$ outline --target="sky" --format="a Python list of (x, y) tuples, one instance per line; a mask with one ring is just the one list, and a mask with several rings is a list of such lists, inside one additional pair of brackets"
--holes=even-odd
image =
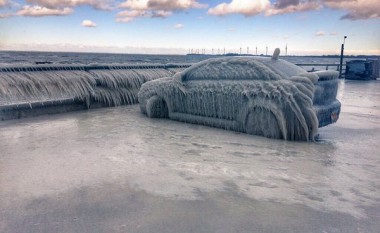
[(380, 0), (208, 0), (49, 0), (0, 0), (0, 50), (94, 52), (160, 54), (184, 54), (190, 52), (223, 53), (222, 51), (234, 53), (245, 53), (258, 54), (265, 54), (267, 46), (270, 55), (276, 47), (281, 48), (281, 54), (285, 54), (286, 46), (288, 55), (315, 55), (338, 54), (345, 35), (345, 54), (354, 55), (364, 54), (369, 55), (380, 55)]

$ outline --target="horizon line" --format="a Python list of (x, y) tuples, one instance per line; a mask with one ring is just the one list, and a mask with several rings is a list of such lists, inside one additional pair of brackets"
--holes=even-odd
[[(193, 56), (226, 56), (226, 54), (236, 54), (236, 56), (265, 56), (269, 57), (272, 55), (256, 54), (251, 54), (241, 53), (243, 54), (236, 53), (214, 54), (199, 54), (195, 53), (191, 54), (187, 53), (137, 53), (115, 52), (109, 52), (103, 51), (105, 52), (93, 51), (58, 51), (60, 50), (55, 51), (33, 50), (19, 50), (15, 49), (15, 50), (0, 49), (0, 52), (28, 52), (51, 53), (67, 53), (100, 54), (107, 54), (130, 55), (154, 55), (161, 56), (188, 56), (186, 55)], [(280, 55), (280, 57), (336, 57), (340, 57), (340, 54), (330, 54), (314, 55), (310, 54), (302, 55), (292, 55), (288, 53), (287, 55)], [(380, 54), (375, 55), (363, 54), (353, 55), (355, 54), (345, 54), (344, 57), (348, 56), (349, 57), (380, 57)]]

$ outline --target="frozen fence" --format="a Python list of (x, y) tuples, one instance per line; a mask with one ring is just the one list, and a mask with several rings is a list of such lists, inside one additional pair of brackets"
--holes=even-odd
[(160, 64), (120, 64), (112, 65), (93, 64), (89, 65), (49, 65), (6, 67), (0, 67), (0, 105), (8, 105), (26, 103), (45, 102), (51, 100), (56, 100), (75, 99), (86, 103), (88, 107), (93, 102), (108, 106), (112, 106), (126, 104), (132, 104), (137, 102), (137, 93), (141, 85), (147, 81), (172, 75), (190, 66), (189, 64), (168, 64), (164, 65)]

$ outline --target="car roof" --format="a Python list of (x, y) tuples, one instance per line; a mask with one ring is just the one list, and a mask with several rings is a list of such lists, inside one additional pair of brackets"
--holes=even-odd
[(182, 72), (181, 77), (182, 81), (201, 80), (277, 80), (291, 77), (302, 73), (306, 73), (306, 71), (295, 65), (281, 59), (275, 59), (267, 57), (262, 57), (246, 56), (244, 57), (230, 57), (214, 58), (203, 61), (193, 65)]

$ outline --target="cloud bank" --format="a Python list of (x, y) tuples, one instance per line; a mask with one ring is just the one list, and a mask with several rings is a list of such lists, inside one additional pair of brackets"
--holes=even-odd
[(71, 14), (74, 11), (70, 8), (67, 8), (67, 7), (60, 9), (52, 9), (45, 7), (37, 6), (33, 6), (25, 5), (27, 6), (23, 6), (23, 8), (17, 12), (17, 15), (24, 16), (36, 17), (49, 16), (62, 16)]
[(214, 15), (221, 16), (229, 14), (242, 14), (246, 16), (253, 16), (259, 14), (267, 9), (270, 5), (270, 1), (268, 0), (259, 0), (255, 1), (249, 0), (233, 0), (229, 3), (222, 3), (213, 8), (211, 8), (207, 11), (210, 15)]
[(327, 8), (345, 11), (347, 13), (340, 18), (343, 19), (356, 20), (363, 19), (380, 18), (380, 0), (279, 0), (272, 2), (269, 0), (231, 0), (228, 2), (223, 2), (208, 10), (208, 14), (213, 15), (222, 16), (232, 14), (240, 14), (246, 16), (254, 16), (260, 14), (268, 16), (315, 10), (318, 10), (323, 8)]
[[(177, 12), (193, 9), (207, 8), (207, 4), (203, 4), (198, 0), (25, 0), (24, 6), (11, 0), (0, 0), (0, 8), (9, 8), (14, 12), (0, 12), (0, 18), (6, 18), (14, 15), (27, 16), (35, 16), (39, 17), (46, 16), (62, 16), (74, 13), (74, 8), (82, 6), (88, 6), (98, 10), (119, 11), (116, 15), (116, 22), (130, 22), (137, 18), (147, 17), (150, 18), (165, 18), (170, 16)], [(325, 8), (337, 10), (344, 12), (341, 19), (346, 20), (360, 20), (380, 18), (380, 0), (223, 0), (223, 2), (212, 7), (207, 10), (208, 15), (223, 16), (231, 14), (239, 14), (248, 17), (259, 15), (271, 16), (276, 15), (308, 11), (313, 11)]]
[(264, 14), (268, 16), (272, 15), (283, 14), (299, 12), (322, 9), (322, 5), (317, 2), (319, 1), (312, 1), (306, 0), (308, 1), (296, 0), (278, 0), (269, 8), (267, 10)]
[(173, 12), (183, 11), (194, 8), (204, 8), (208, 5), (201, 4), (196, 0), (127, 0), (119, 4), (119, 8), (125, 9), (123, 11), (118, 13), (116, 17), (116, 22), (130, 22), (137, 18), (142, 17), (161, 18), (165, 18), (173, 14)]
[(363, 19), (380, 18), (380, 1), (378, 0), (324, 0), (325, 5), (330, 8), (348, 11), (348, 13), (347, 13), (341, 17), (341, 19), (358, 20)]
[(26, 0), (27, 3), (36, 5), (44, 7), (51, 9), (67, 8), (67, 7), (71, 8), (84, 5), (90, 6), (96, 9), (103, 10), (109, 10), (111, 9), (112, 1), (110, 0)]

